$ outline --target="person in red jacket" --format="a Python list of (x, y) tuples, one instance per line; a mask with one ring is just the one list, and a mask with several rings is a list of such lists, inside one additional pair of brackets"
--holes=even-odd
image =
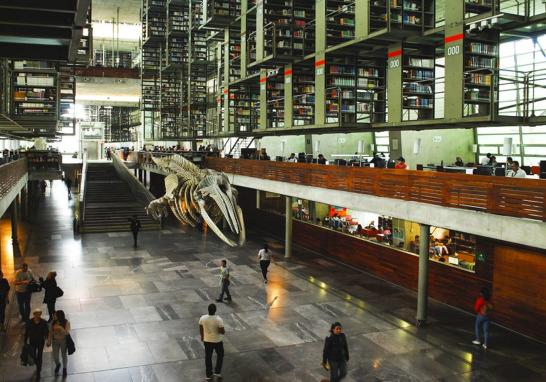
[(395, 169), (407, 169), (408, 167), (406, 163), (404, 158), (402, 157), (400, 157), (396, 160)]
[[(476, 300), (474, 308), (476, 313), (475, 328), (475, 339), (471, 342), (476, 345), (480, 345), (481, 344), (484, 349), (487, 349), (488, 339), (488, 333), (490, 318), (490, 316), (493, 306), (491, 302), (491, 295), (489, 291), (486, 287), (481, 288), (480, 296)], [(480, 334), (483, 329), (483, 344), (480, 340)]]

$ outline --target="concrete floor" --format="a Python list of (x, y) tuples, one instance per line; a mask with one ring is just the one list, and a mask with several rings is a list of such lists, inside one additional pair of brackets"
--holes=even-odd
[[(161, 231), (141, 233), (139, 249), (132, 250), (130, 233), (91, 234), (75, 238), (72, 232), (72, 201), (67, 200), (65, 186), (56, 180), (36, 210), (28, 229), (21, 228), (21, 247), (35, 275), (44, 275), (51, 270), (57, 271), (59, 284), (66, 294), (58, 300), (57, 307), (66, 311), (78, 351), (69, 358), (68, 381), (204, 381), (204, 349), (199, 339), (198, 319), (218, 293), (218, 267), (220, 259), (227, 258), (232, 268), (232, 303), (219, 304), (218, 313), (226, 324), (224, 381), (318, 381), (328, 376), (320, 366), (323, 342), (332, 321), (340, 321), (344, 325), (350, 348), (349, 376), (343, 381), (546, 381), (546, 346), (497, 327), (491, 329), (490, 348), (486, 351), (471, 344), (473, 337), (473, 317), (441, 304), (430, 302), (430, 326), (418, 329), (413, 324), (415, 313), (415, 294), (329, 260), (303, 251), (296, 251), (293, 260), (276, 264), (270, 268), (270, 284), (264, 285), (255, 259), (258, 248), (265, 238), (280, 256), (283, 245), (274, 239), (250, 233), (250, 242), (243, 248), (232, 249), (224, 245), (212, 234), (205, 236), (198, 232), (172, 225)], [(0, 381), (30, 381), (35, 369), (18, 365), (22, 330), (14, 302), (8, 306), (9, 316), (7, 335), (1, 335)], [(2, 267), (10, 278), (21, 258), (13, 260), (8, 221), (2, 220)], [(63, 380), (53, 377), (53, 362), (48, 348), (44, 354), (43, 381)], [(32, 297), (32, 306), (45, 309), (40, 292)]]

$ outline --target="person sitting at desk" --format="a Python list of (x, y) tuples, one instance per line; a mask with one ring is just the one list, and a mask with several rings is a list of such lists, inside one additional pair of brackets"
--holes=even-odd
[(495, 156), (491, 156), (490, 159), (489, 165), (493, 167), (497, 167), (496, 157)]
[(324, 156), (322, 155), (324, 154), (319, 154), (317, 159), (317, 163), (320, 164), (324, 165), (326, 164), (326, 160)]
[(491, 153), (487, 153), (486, 155), (487, 156), (483, 158), (480, 163), (482, 165), (490, 165), (490, 163)]
[(375, 225), (373, 220), (369, 223), (369, 225), (365, 227), (368, 229), (376, 229)]
[(395, 169), (407, 169), (408, 167), (406, 163), (404, 158), (402, 157), (400, 157), (396, 160)]
[(287, 158), (286, 162), (292, 163), (296, 163), (297, 161), (297, 159), (295, 153), (291, 153), (289, 157)]
[(379, 168), (383, 168), (386, 166), (386, 162), (385, 161), (378, 153), (374, 153), (374, 158), (369, 162), (375, 166), (373, 167)]
[(464, 162), (461, 157), (456, 157), (456, 161), (454, 162), (454, 166), (462, 167), (464, 166)]
[(524, 170), (522, 170), (519, 166), (519, 162), (517, 161), (513, 161), (512, 165), (512, 169), (507, 172), (506, 175), (508, 177), (522, 178), (526, 178), (526, 174)]
[(511, 170), (513, 162), (513, 158), (511, 157), (507, 157), (506, 164), (505, 169), (506, 167), (506, 171), (507, 171)]
[(449, 255), (449, 251), (445, 244), (439, 240), (436, 240), (434, 244), (433, 249), (434, 256), (439, 257), (439, 258), (445, 255)]

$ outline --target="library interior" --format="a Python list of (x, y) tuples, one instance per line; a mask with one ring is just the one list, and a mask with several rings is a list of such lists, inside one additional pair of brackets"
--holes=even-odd
[(356, 381), (546, 381), (546, 0), (92, 0), (0, 0), (0, 381), (248, 381)]

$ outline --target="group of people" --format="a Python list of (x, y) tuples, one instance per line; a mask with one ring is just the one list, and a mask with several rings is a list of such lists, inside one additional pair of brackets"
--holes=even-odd
[(2, 151), (2, 155), (0, 158), (0, 165), (3, 164), (16, 160), (20, 158), (20, 155), (19, 150), (10, 150), (6, 148)]
[[(70, 334), (71, 326), (63, 310), (55, 310), (55, 302), (63, 294), (56, 282), (56, 272), (49, 272), (45, 280), (40, 277), (37, 283), (32, 272), (25, 262), (15, 275), (15, 291), (21, 319), (25, 324), (24, 344), (22, 358), (31, 359), (36, 366), (36, 380), (40, 379), (44, 346), (52, 347), (53, 360), (55, 364), (54, 375), (59, 375), (62, 367), (63, 378), (67, 376), (68, 355), (76, 351)], [(200, 336), (205, 348), (205, 366), (206, 380), (211, 382), (214, 377), (221, 378), (224, 354), (223, 342), (226, 331), (222, 318), (216, 314), (217, 306), (212, 302), (207, 309), (209, 313), (201, 316), (198, 323)], [(330, 328), (329, 335), (325, 338), (321, 366), (330, 373), (330, 379), (320, 382), (340, 382), (347, 376), (347, 364), (349, 360), (349, 346), (341, 322), (334, 322)], [(490, 291), (483, 287), (473, 307), (476, 313), (474, 329), (475, 337), (472, 343), (487, 349), (490, 319), (493, 308)], [(49, 317), (48, 321), (42, 319), (42, 309), (34, 309), (30, 318), (31, 285), (38, 285), (45, 290), (43, 302), (47, 305)], [(226, 293), (226, 301), (231, 301), (231, 295), (229, 291), (230, 279), (230, 269), (225, 258), (220, 265), (220, 295), (216, 302), (223, 302)], [(272, 253), (267, 244), (264, 244), (258, 253), (258, 260), (265, 283), (267, 283), (268, 268), (273, 258)], [(4, 327), (4, 312), (10, 289), (9, 283), (0, 271), (0, 316), (2, 327)], [(213, 368), (213, 356), (216, 352), (216, 362)]]
[[(507, 157), (505, 167), (506, 173), (505, 171), (505, 176), (507, 177), (522, 178), (526, 178), (527, 174), (523, 169), (521, 169), (518, 161), (514, 161), (512, 157)], [(480, 164), (483, 166), (492, 166), (493, 168), (501, 166), (496, 160), (496, 157), (490, 153), (487, 153), (485, 157), (482, 159)]]
[[(62, 359), (62, 375), (67, 376), (67, 356), (71, 345), (70, 330), (70, 324), (63, 310), (56, 310), (56, 300), (65, 293), (58, 287), (56, 279), (56, 272), (49, 272), (44, 280), (41, 276), (37, 281), (27, 263), (23, 263), (20, 269), (16, 271), (14, 280), (15, 294), (21, 320), (25, 326), (23, 351), (21, 357), (25, 363), (30, 363), (29, 358), (36, 366), (36, 380), (39, 380), (42, 368), (42, 357), (45, 346), (52, 347), (53, 358), (55, 365), (55, 375), (59, 374), (61, 367), (61, 357)], [(5, 330), (5, 311), (9, 296), (10, 286), (0, 270), (0, 323), (2, 330)], [(42, 318), (42, 310), (38, 308), (33, 310), (31, 319), (30, 314), (32, 293), (44, 290), (43, 303), (47, 305), (48, 317), (47, 321)]]

